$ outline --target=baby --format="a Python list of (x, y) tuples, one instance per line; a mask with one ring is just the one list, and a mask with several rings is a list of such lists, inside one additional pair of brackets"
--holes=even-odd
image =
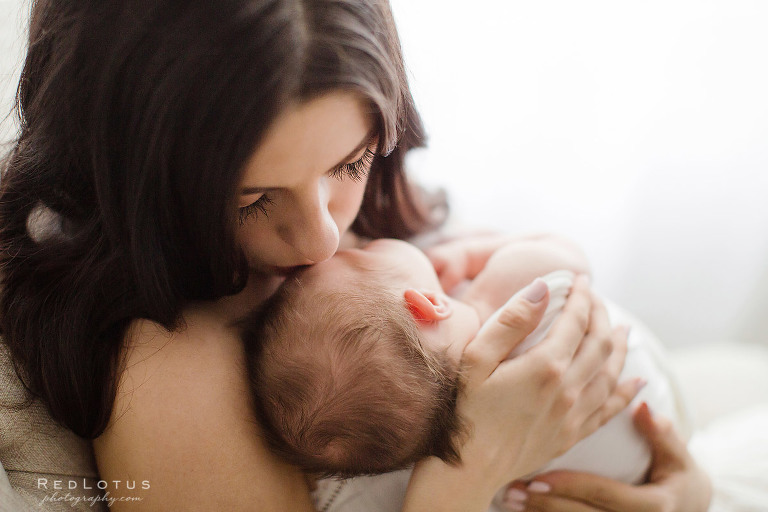
[[(584, 269), (568, 251), (535, 241), (513, 242), (501, 237), (484, 237), (466, 243), (464, 278), (472, 279), (459, 299), (445, 294), (430, 260), (416, 247), (398, 240), (377, 240), (360, 249), (340, 251), (333, 258), (290, 276), (275, 296), (245, 324), (244, 336), (255, 406), (270, 445), (283, 458), (310, 473), (342, 477), (384, 473), (407, 467), (425, 456), (436, 456), (453, 463), (459, 461), (455, 442), (464, 428), (454, 408), (461, 385), (461, 354), (483, 324), (523, 286), (537, 276), (562, 268)], [(650, 451), (633, 426), (628, 409), (539, 471), (566, 469), (591, 472), (630, 483), (642, 482), (650, 463)], [(644, 377), (649, 383), (634, 401), (647, 401), (654, 410), (677, 421), (684, 428), (685, 413), (653, 334), (609, 303), (611, 322), (632, 325), (626, 362), (621, 378)], [(574, 274), (566, 269), (543, 277), (550, 290), (550, 304), (539, 327), (509, 356), (513, 357), (541, 340), (566, 301)]]

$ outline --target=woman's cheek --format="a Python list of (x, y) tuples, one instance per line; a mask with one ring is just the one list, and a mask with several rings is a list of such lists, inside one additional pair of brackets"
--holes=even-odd
[(248, 219), (245, 223), (238, 228), (238, 239), (251, 268), (258, 268), (272, 261), (274, 257), (269, 250), (279, 245), (271, 238), (270, 233), (259, 223), (253, 219)]
[(358, 214), (361, 207), (367, 182), (367, 179), (358, 182), (350, 180), (339, 182), (334, 191), (333, 202), (330, 206), (332, 214), (337, 224), (340, 236), (344, 235), (354, 221)]

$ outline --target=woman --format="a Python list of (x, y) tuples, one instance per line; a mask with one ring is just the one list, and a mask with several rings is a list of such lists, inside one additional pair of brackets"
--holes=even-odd
[[(389, 5), (383, 0), (191, 0), (187, 2), (120, 0), (63, 1), (40, 0), (33, 5), (30, 47), (19, 88), (22, 133), (6, 164), (0, 195), (3, 289), (1, 314), (4, 339), (28, 387), (47, 404), (53, 418), (93, 443), (99, 470), (113, 497), (137, 492), (120, 484), (146, 480), (141, 510), (313, 510), (306, 477), (275, 458), (263, 445), (249, 405), (241, 347), (233, 324), (272, 292), (290, 269), (324, 260), (357, 236), (406, 238), (433, 226), (402, 174), (404, 153), (423, 142), (422, 125), (411, 101)], [(568, 311), (541, 350), (501, 366), (498, 362), (536, 326), (548, 299), (536, 287), (514, 302), (467, 347), (468, 381), (457, 405), (474, 429), (461, 446), (462, 465), (453, 467), (428, 458), (414, 469), (403, 510), (485, 510), (496, 488), (521, 476), (584, 437), (626, 405), (636, 392), (633, 382), (615, 385), (625, 351), (625, 335), (608, 330), (604, 309), (582, 281), (569, 300)], [(677, 467), (660, 485), (670, 490), (672, 478), (696, 485), (697, 474)], [(639, 497), (620, 510), (642, 509), (655, 498), (641, 488)], [(515, 429), (500, 413), (515, 409)], [(115, 502), (115, 510), (128, 510), (137, 504)]]

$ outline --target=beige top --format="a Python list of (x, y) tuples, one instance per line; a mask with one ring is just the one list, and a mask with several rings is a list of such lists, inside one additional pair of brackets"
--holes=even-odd
[(72, 432), (53, 421), (42, 402), (36, 401), (25, 407), (26, 391), (17, 376), (9, 356), (8, 347), (0, 339), (0, 466), (0, 512), (41, 510), (48, 511), (108, 511), (104, 501), (92, 502), (102, 496), (98, 486), (98, 475), (90, 442), (79, 437)]

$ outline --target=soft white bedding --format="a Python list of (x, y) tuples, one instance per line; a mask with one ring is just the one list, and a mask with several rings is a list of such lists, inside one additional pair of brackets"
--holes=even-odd
[(714, 499), (709, 512), (765, 512), (768, 508), (768, 401), (747, 409), (717, 419), (704, 429), (696, 433), (691, 442), (690, 449), (698, 461), (708, 472), (712, 478), (715, 489)]
[(696, 429), (689, 446), (694, 456), (712, 477), (715, 493), (710, 512), (768, 512), (768, 349), (761, 345), (731, 341), (699, 347), (691, 347), (673, 352), (673, 362), (694, 415)]

